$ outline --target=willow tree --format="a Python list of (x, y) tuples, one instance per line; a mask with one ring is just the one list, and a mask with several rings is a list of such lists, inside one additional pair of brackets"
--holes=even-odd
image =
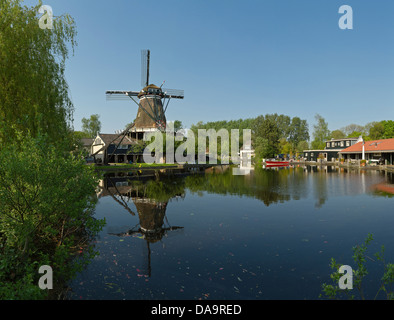
[(70, 136), (74, 108), (68, 93), (68, 85), (65, 78), (65, 63), (69, 56), (70, 51), (74, 51), (75, 45), (76, 29), (74, 20), (67, 14), (53, 19), (53, 29), (41, 29), (39, 25), (41, 1), (34, 7), (23, 6), (20, 0), (0, 0), (0, 124), (3, 129), (0, 135), (0, 144), (6, 143), (14, 138), (17, 131), (29, 133), (36, 137), (39, 133), (47, 135), (52, 142), (60, 143)]

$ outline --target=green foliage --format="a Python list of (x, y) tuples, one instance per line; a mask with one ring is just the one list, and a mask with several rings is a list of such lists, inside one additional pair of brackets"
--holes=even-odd
[(353, 131), (352, 133), (348, 135), (348, 138), (357, 138), (363, 135), (363, 132), (359, 131)]
[(329, 138), (334, 139), (341, 139), (346, 138), (346, 136), (344, 132), (338, 129), (336, 130), (335, 130), (331, 132), (331, 137)]
[(309, 140), (309, 132), (308, 125), (306, 120), (302, 120), (298, 117), (293, 117), (291, 121), (291, 125), (289, 127), (289, 136), (288, 140), (291, 145), (291, 150), (294, 154), (296, 150), (298, 145), (301, 141), (305, 141)]
[(4, 284), (0, 288), (0, 298), (7, 299), (32, 299), (45, 297), (46, 293), (36, 289), (37, 283), (38, 269), (40, 265), (47, 264), (53, 268), (55, 278), (53, 283), (59, 285), (69, 279), (91, 258), (94, 253), (91, 249), (86, 248), (86, 255), (73, 262), (70, 258), (74, 251), (99, 231), (104, 223), (91, 217), (96, 202), (95, 189), (98, 184), (98, 178), (91, 167), (84, 164), (83, 160), (48, 143), (48, 139), (45, 135), (34, 138), (19, 133), (13, 143), (3, 146), (0, 151), (0, 228), (0, 282)]
[[(227, 130), (231, 133), (231, 129), (238, 129), (240, 134), (239, 141), (239, 148), (241, 148), (243, 143), (243, 129), (252, 129), (252, 142), (257, 158), (266, 158), (273, 157), (279, 153), (293, 154), (297, 152), (302, 152), (299, 147), (303, 148), (309, 139), (308, 123), (298, 117), (291, 118), (282, 114), (280, 115), (274, 114), (261, 115), (255, 118), (243, 119), (228, 121), (220, 121), (203, 123), (201, 121), (196, 124), (191, 126), (191, 129), (197, 138), (199, 129), (213, 129), (218, 132), (221, 128)], [(220, 154), (220, 146), (218, 142), (218, 153)], [(231, 140), (230, 142), (229, 150), (231, 150)], [(301, 145), (298, 144), (304, 141)]]
[(292, 149), (292, 144), (285, 139), (286, 138), (281, 138), (279, 141), (280, 145), (279, 149), (279, 153), (284, 154), (292, 154), (293, 148)]
[(313, 127), (314, 129), (313, 135), (314, 139), (311, 144), (311, 148), (316, 150), (320, 150), (325, 148), (325, 143), (329, 138), (331, 134), (328, 128), (328, 125), (322, 116), (318, 114), (315, 115), (316, 123)]
[(377, 140), (384, 136), (385, 130), (385, 128), (382, 122), (377, 122), (370, 128), (369, 133), (369, 134), (372, 140)]
[(265, 116), (260, 116), (256, 118), (255, 124), (253, 132), (255, 139), (255, 151), (257, 158), (268, 158), (275, 157), (275, 155), (279, 153), (279, 142), (281, 134), (278, 124), (275, 120), (275, 116), (267, 115)]
[[(369, 245), (373, 240), (373, 234), (368, 234), (363, 244), (353, 247), (353, 260), (358, 269), (353, 270), (353, 287), (358, 291), (354, 294), (349, 289), (343, 290), (339, 289), (338, 282), (342, 275), (338, 271), (341, 265), (332, 258), (330, 265), (331, 269), (336, 270), (330, 276), (333, 284), (328, 284), (324, 283), (322, 286), (322, 291), (326, 298), (333, 299), (339, 299), (346, 296), (351, 299), (355, 299), (357, 294), (360, 299), (365, 300), (366, 298), (362, 284), (364, 279), (368, 274), (366, 263), (367, 258), (370, 260), (375, 261), (367, 255), (367, 250)], [(384, 253), (386, 247), (382, 246), (381, 251), (374, 254), (375, 258), (383, 264), (383, 275), (381, 279), (381, 284), (374, 298), (375, 301), (378, 298), (380, 293), (383, 293), (383, 297), (389, 300), (394, 300), (394, 294), (393, 288), (394, 280), (394, 264), (385, 262)], [(323, 298), (323, 295), (319, 296)]]
[(175, 120), (174, 123), (174, 131), (176, 132), (183, 128), (183, 125), (181, 121), (179, 120)]
[[(67, 14), (54, 18), (53, 30), (41, 30), (38, 25), (37, 13), (42, 2), (31, 8), (22, 5), (20, 0), (0, 0), (0, 204), (0, 299), (36, 299), (48, 297), (48, 292), (39, 289), (37, 284), (39, 276), (38, 270), (41, 265), (50, 265), (54, 271), (54, 291), (61, 290), (66, 282), (91, 259), (95, 253), (86, 243), (103, 226), (103, 221), (96, 221), (91, 215), (96, 202), (95, 189), (98, 184), (98, 179), (94, 171), (81, 160), (81, 154), (74, 155), (79, 136), (72, 131), (72, 124), (74, 107), (68, 94), (68, 85), (65, 78), (65, 62), (69, 55), (69, 50), (74, 49), (76, 32), (74, 20)], [(83, 248), (84, 252), (76, 259), (72, 258), (76, 251)]]
[(65, 62), (69, 54), (69, 43), (74, 48), (76, 44), (75, 39), (76, 33), (75, 24), (72, 18), (66, 14), (54, 19), (53, 30), (41, 30), (38, 25), (37, 12), (42, 3), (40, 1), (37, 6), (30, 8), (22, 5), (20, 0), (1, 0), (0, 5), (0, 126), (7, 126), (7, 130), (3, 130), (0, 135), (0, 143), (6, 143), (14, 139), (18, 130), (24, 133), (29, 131), (32, 136), (36, 136), (40, 133), (45, 133), (51, 141), (59, 143), (69, 137), (71, 133), (71, 125), (74, 108), (68, 94), (68, 85), (65, 78)]
[(384, 132), (382, 136), (379, 138), (384, 139), (394, 138), (394, 121), (392, 120), (385, 120), (380, 123), (382, 123), (384, 128)]
[(99, 119), (101, 117), (97, 114), (92, 114), (89, 119), (86, 118), (82, 118), (82, 131), (86, 137), (92, 138), (96, 137), (98, 132), (100, 132), (101, 128), (101, 123)]
[(349, 137), (355, 133), (353, 132), (357, 132), (366, 133), (366, 125), (365, 127), (357, 124), (349, 124), (341, 129), (341, 131), (346, 135), (344, 136)]
[(306, 141), (300, 141), (297, 146), (296, 148), (296, 152), (301, 153), (305, 150), (309, 149), (309, 143)]
[(364, 126), (359, 125), (355, 124), (351, 124), (345, 127), (340, 130), (345, 134), (345, 137), (357, 137), (362, 136), (364, 140), (368, 141), (369, 140), (374, 140), (387, 139), (394, 138), (394, 120), (384, 120), (379, 122), (372, 122), (368, 123)]

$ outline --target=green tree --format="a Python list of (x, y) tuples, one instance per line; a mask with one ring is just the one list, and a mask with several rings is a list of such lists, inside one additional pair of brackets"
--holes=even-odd
[(32, 136), (37, 136), (40, 132), (48, 134), (48, 139), (57, 143), (67, 140), (72, 133), (71, 127), (74, 108), (68, 94), (68, 85), (65, 78), (65, 62), (69, 56), (70, 44), (72, 51), (76, 44), (75, 40), (76, 32), (74, 21), (67, 13), (54, 19), (53, 30), (43, 30), (39, 28), (37, 16), (38, 10), (42, 3), (30, 8), (21, 4), (22, 0), (0, 0), (0, 126), (8, 130), (2, 130), (0, 137), (0, 143), (4, 144), (14, 139), (18, 130), (24, 133), (30, 132)]
[(349, 137), (355, 132), (367, 133), (366, 132), (366, 128), (363, 126), (356, 124), (350, 124), (341, 129), (341, 131), (346, 135), (344, 136)]
[(372, 140), (376, 140), (381, 139), (384, 135), (385, 130), (384, 126), (382, 122), (375, 122), (371, 128), (370, 127), (369, 134)]
[(292, 144), (289, 142), (284, 138), (280, 138), (279, 143), (279, 153), (284, 154), (291, 154), (293, 150), (292, 149)]
[(345, 133), (341, 130), (338, 129), (331, 132), (331, 138), (334, 139), (341, 139), (346, 138), (346, 137)]
[(321, 115), (317, 114), (315, 115), (316, 123), (313, 127), (314, 129), (313, 135), (314, 139), (311, 144), (312, 149), (324, 149), (325, 145), (325, 141), (329, 139), (330, 135), (330, 130), (328, 129), (328, 125), (324, 118)]
[(309, 149), (309, 145), (307, 141), (300, 141), (297, 146), (296, 151), (296, 152), (301, 153), (305, 150), (308, 150)]
[(255, 123), (252, 133), (252, 135), (254, 142), (255, 152), (258, 158), (268, 158), (273, 157), (278, 154), (280, 146), (280, 141), (281, 133), (277, 123), (275, 115), (268, 115), (264, 116), (262, 115), (257, 117)]
[(348, 135), (348, 138), (357, 138), (361, 136), (363, 136), (363, 132), (355, 131), (352, 132), (352, 133)]
[(382, 137), (383, 139), (387, 139), (394, 138), (394, 121), (392, 120), (383, 120), (382, 123), (384, 127), (384, 133)]
[(181, 121), (179, 120), (175, 120), (174, 123), (174, 131), (176, 132), (182, 129), (183, 129), (183, 125)]
[(96, 137), (98, 132), (100, 132), (101, 128), (101, 123), (99, 119), (101, 117), (97, 114), (92, 114), (89, 119), (85, 118), (82, 118), (82, 130), (87, 136), (91, 138), (95, 138)]
[(309, 140), (309, 132), (308, 125), (306, 120), (302, 120), (298, 117), (293, 117), (289, 128), (289, 136), (288, 140), (290, 143), (292, 152), (295, 153), (299, 142)]

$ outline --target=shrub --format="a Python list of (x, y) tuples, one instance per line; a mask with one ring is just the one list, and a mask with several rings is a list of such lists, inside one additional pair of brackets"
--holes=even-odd
[(13, 143), (1, 148), (0, 153), (0, 281), (0, 299), (31, 299), (47, 297), (47, 292), (38, 289), (38, 268), (44, 264), (52, 266), (54, 287), (66, 282), (91, 259), (94, 254), (92, 248), (86, 247), (86, 254), (81, 255), (81, 259), (72, 259), (74, 253), (102, 228), (104, 221), (95, 220), (92, 215), (96, 203), (95, 190), (98, 184), (98, 178), (90, 166), (86, 166), (82, 160), (48, 143), (45, 136), (32, 137), (19, 135)]
[(332, 284), (323, 283), (322, 288), (323, 293), (320, 297), (326, 296), (324, 297), (331, 299), (338, 299), (345, 298), (354, 299), (359, 298), (363, 300), (367, 299), (363, 286), (363, 281), (368, 274), (366, 263), (367, 258), (373, 261), (378, 261), (382, 263), (383, 267), (383, 275), (380, 280), (380, 286), (373, 299), (383, 298), (389, 300), (394, 300), (394, 292), (393, 288), (394, 282), (394, 264), (386, 262), (384, 257), (385, 247), (381, 246), (381, 251), (374, 254), (376, 260), (374, 260), (367, 255), (368, 246), (373, 240), (373, 234), (368, 234), (363, 244), (353, 247), (353, 259), (357, 268), (353, 273), (353, 281), (356, 291), (352, 293), (349, 289), (341, 290), (339, 289), (338, 282), (341, 276), (339, 269), (341, 264), (336, 262), (336, 260), (332, 257), (330, 266), (334, 271), (330, 276)]

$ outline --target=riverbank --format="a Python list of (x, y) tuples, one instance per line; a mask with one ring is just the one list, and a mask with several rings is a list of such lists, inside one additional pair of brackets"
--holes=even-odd
[[(136, 171), (159, 170), (165, 170), (172, 169), (196, 171), (203, 170), (214, 167), (218, 167), (229, 166), (224, 164), (150, 164), (142, 163), (140, 164), (123, 164), (101, 165), (95, 165), (95, 169), (101, 171)], [(321, 166), (333, 166), (341, 168), (355, 169), (368, 170), (378, 170), (390, 172), (394, 172), (394, 165), (384, 165), (370, 164), (366, 163), (363, 165), (360, 160), (354, 160), (350, 162), (346, 162), (342, 163), (337, 161), (324, 161), (320, 162), (312, 161), (296, 161), (290, 162), (290, 166), (298, 165)]]
[(212, 167), (225, 166), (222, 164), (151, 164), (141, 163), (139, 164), (123, 164), (101, 165), (95, 165), (95, 169), (102, 171), (136, 171), (157, 170), (175, 169), (184, 170), (204, 170)]
[(312, 161), (296, 161), (290, 162), (290, 165), (299, 165), (322, 166), (335, 166), (341, 168), (361, 169), (364, 170), (379, 170), (391, 172), (394, 172), (394, 165), (386, 165), (370, 164), (366, 163), (362, 165), (361, 160), (353, 160), (348, 162), (330, 161), (324, 161), (320, 162)]

